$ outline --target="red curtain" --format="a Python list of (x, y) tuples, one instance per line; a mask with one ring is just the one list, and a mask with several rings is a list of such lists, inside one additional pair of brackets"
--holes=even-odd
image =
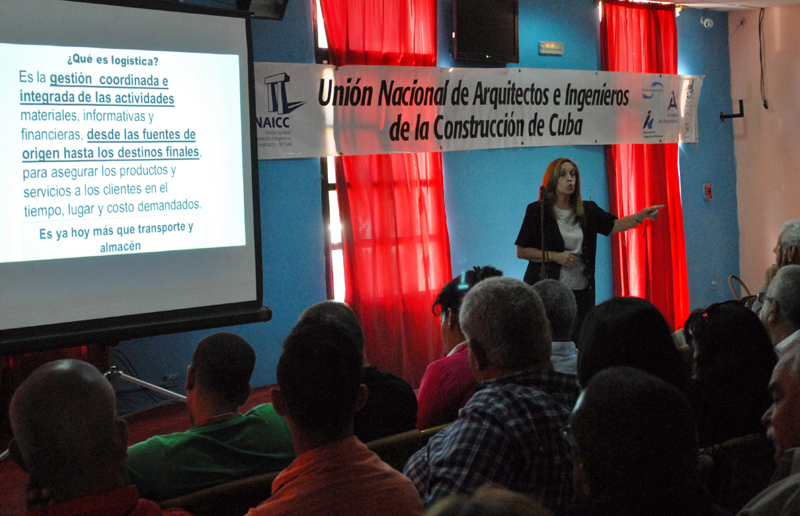
[[(688, 286), (678, 163), (678, 144), (625, 144), (606, 146), (606, 153), (611, 207), (617, 214), (628, 215), (651, 205), (666, 204), (666, 209), (660, 212), (658, 222), (647, 221), (635, 229), (615, 235), (612, 241), (615, 295), (647, 298), (660, 309), (672, 327), (681, 326), (689, 313)], [(674, 5), (639, 3), (617, 0), (603, 1), (601, 29), (601, 50), (604, 70), (622, 72), (677, 74), (677, 35)]]
[[(439, 321), (431, 314), (431, 306), (440, 288), (452, 278), (443, 191), (441, 153), (420, 153), (342, 157), (336, 160), (337, 191), (343, 228), (346, 301), (359, 316), (366, 336), (366, 354), (371, 364), (399, 375), (417, 387), (427, 364), (442, 355)], [(436, 66), (436, 0), (320, 0), (329, 41), (331, 63), (337, 66), (358, 64), (385, 65)]]

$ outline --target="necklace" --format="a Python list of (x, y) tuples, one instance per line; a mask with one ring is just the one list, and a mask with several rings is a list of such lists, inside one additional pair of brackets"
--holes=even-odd
[(572, 218), (572, 209), (566, 210), (554, 206), (554, 211), (558, 220), (565, 224), (568, 224)]

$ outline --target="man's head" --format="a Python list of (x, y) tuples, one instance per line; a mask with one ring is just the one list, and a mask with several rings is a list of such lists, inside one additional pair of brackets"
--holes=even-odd
[(773, 403), (763, 416), (762, 421), (767, 427), (767, 435), (775, 441), (776, 455), (776, 461), (780, 459), (786, 450), (800, 446), (800, 359), (800, 346), (794, 346), (784, 354), (776, 365), (770, 380), (769, 389)]
[(569, 430), (573, 444), (576, 492), (593, 501), (611, 501), (623, 499), (633, 493), (645, 495), (660, 491), (681, 490), (690, 478), (696, 464), (698, 455), (698, 439), (694, 414), (690, 403), (676, 387), (644, 371), (628, 367), (614, 367), (603, 370), (593, 377), (579, 399), (571, 416)]
[[(306, 432), (321, 434), (332, 440), (352, 435), (353, 414), (366, 401), (366, 387), (362, 385), (363, 369), (363, 336), (359, 339), (352, 327), (322, 309), (309, 313), (305, 311), (285, 340), (277, 368), (278, 388), (272, 391), (276, 410), (281, 414), (288, 417), (293, 430), (293, 424)], [(338, 305), (327, 303), (327, 307), (338, 310)]]
[(577, 306), (575, 297), (572, 291), (562, 283), (553, 279), (545, 279), (534, 284), (533, 288), (541, 298), (544, 306), (547, 318), (551, 325), (553, 340), (559, 342), (570, 341), (575, 326), (577, 315)]
[(782, 227), (782, 231), (778, 238), (777, 244), (773, 250), (776, 258), (776, 264), (780, 267), (791, 264), (800, 264), (800, 219), (794, 219), (785, 222)]
[(773, 340), (773, 345), (776, 345), (800, 328), (800, 265), (787, 265), (780, 268), (767, 288), (760, 314), (761, 320)]
[(346, 330), (351, 334), (351, 338), (357, 341), (363, 353), (365, 344), (365, 339), (362, 328), (354, 311), (345, 303), (330, 300), (317, 303), (309, 307), (302, 313), (298, 319), (298, 323), (307, 320), (317, 321), (319, 325), (325, 321), (338, 322)]
[(58, 360), (39, 367), (18, 388), (11, 401), (9, 415), (14, 439), (10, 446), (12, 458), (30, 474), (29, 489), (49, 492), (51, 501), (57, 502), (105, 492), (123, 487), (128, 434), (126, 423), (117, 417), (113, 387), (95, 367), (77, 360)]
[(210, 398), (215, 403), (232, 410), (245, 403), (251, 391), (250, 379), (254, 369), (256, 358), (253, 348), (246, 340), (236, 334), (225, 332), (218, 332), (206, 337), (199, 342), (193, 356), (192, 363), (187, 373), (186, 389), (190, 399), (194, 393), (201, 392), (203, 397)]
[(548, 364), (551, 351), (551, 338), (542, 302), (538, 295), (531, 287), (516, 279), (498, 277), (483, 280), (470, 290), (463, 301), (459, 317), (469, 348), (471, 365), (477, 379), (484, 380), (513, 371), (521, 371)]

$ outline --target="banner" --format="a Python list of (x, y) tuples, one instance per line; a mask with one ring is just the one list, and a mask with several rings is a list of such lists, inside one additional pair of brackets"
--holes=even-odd
[(697, 107), (704, 76), (517, 68), (482, 69), (421, 67), (361, 66), (334, 67), (326, 65), (255, 62), (258, 160), (345, 155), (428, 152), (541, 146), (697, 142)]

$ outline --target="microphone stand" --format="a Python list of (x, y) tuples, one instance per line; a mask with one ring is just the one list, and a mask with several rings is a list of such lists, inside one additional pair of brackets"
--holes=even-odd
[(540, 221), (541, 248), (542, 256), (542, 262), (540, 270), (540, 280), (547, 279), (545, 266), (548, 257), (548, 253), (545, 247), (544, 222), (546, 191), (546, 186), (541, 186), (539, 190), (539, 198), (541, 202)]

